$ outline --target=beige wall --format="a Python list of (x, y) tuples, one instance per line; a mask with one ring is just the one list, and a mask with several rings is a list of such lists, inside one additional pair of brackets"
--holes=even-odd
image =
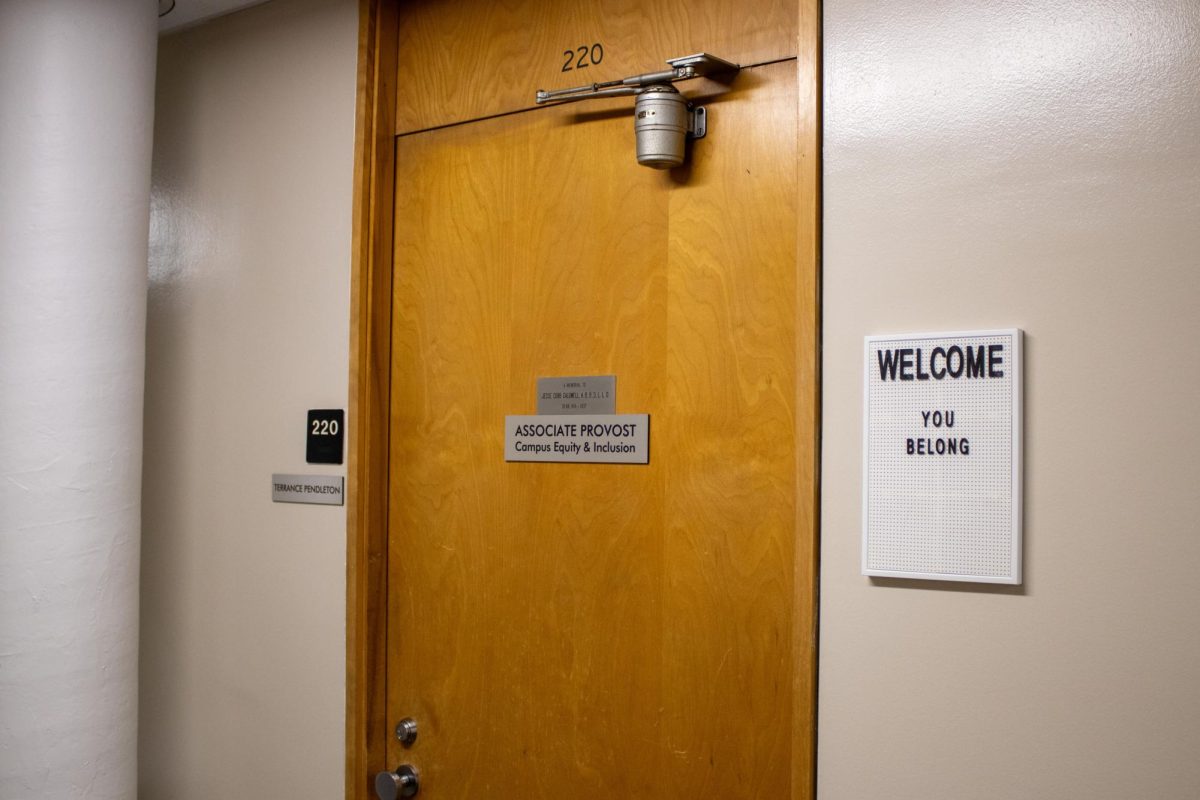
[[(1200, 7), (1193, 0), (992, 2), (829, 0), (825, 5), (824, 437), (819, 754), (821, 800), (1194, 799), (1200, 786), (1200, 374), (1200, 262)], [(859, 575), (860, 534), (862, 337), (868, 333), (1011, 327), (1026, 330), (1025, 586), (1020, 591), (870, 580)]]
[(289, 797), (327, 800), (341, 795), (343, 766), (345, 517), (343, 508), (273, 504), (269, 497), (272, 472), (344, 474), (343, 468), (305, 465), (304, 432), (306, 409), (347, 406), (348, 301), (357, 11), (355, 0), (280, 0), (165, 37), (160, 42), (155, 140), (147, 360), (141, 644), (140, 800)]

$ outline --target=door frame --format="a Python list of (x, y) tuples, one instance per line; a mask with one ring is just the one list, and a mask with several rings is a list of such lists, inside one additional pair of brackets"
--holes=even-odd
[(371, 800), (371, 774), (382, 769), (386, 756), (386, 694), (387, 524), (392, 246), (396, 79), (399, 24), (399, 0), (359, 0), (359, 23), (352, 235), (347, 483), (347, 534), (345, 796), (347, 800)]
[[(391, 301), (399, 0), (359, 0), (359, 27), (352, 237), (347, 488), (345, 800), (372, 800), (372, 775), (385, 767), (388, 736), (386, 709), (388, 448), (389, 444)], [(796, 433), (814, 444), (809, 458), (797, 453), (796, 572), (795, 619), (812, 621), (812, 629), (794, 631), (798, 642), (809, 642), (809, 670), (796, 670), (795, 696), (810, 698), (811, 717), (795, 726), (796, 769), (793, 798), (815, 797), (817, 592), (820, 440), (821, 9), (819, 0), (797, 0), (798, 35), (796, 67), (798, 71), (797, 266), (813, 265), (812, 280), (798, 282), (797, 310), (810, 324), (796, 324), (797, 391), (810, 390), (809, 402), (796, 403)]]

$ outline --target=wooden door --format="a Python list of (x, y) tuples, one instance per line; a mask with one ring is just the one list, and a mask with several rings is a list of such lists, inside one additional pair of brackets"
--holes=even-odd
[[(388, 519), (387, 721), (415, 717), (420, 733), (412, 747), (389, 743), (388, 765), (413, 764), (420, 771), (424, 799), (808, 798), (811, 786), (813, 633), (814, 353), (816, 263), (805, 254), (801, 206), (816, 202), (799, 191), (800, 98), (794, 58), (745, 69), (728, 87), (709, 82), (679, 87), (709, 106), (709, 136), (692, 145), (685, 167), (664, 173), (636, 165), (630, 98), (540, 109), (403, 134), (396, 138)], [(617, 412), (651, 414), (649, 465), (505, 463), (504, 415), (534, 413), (537, 376), (616, 375)]]

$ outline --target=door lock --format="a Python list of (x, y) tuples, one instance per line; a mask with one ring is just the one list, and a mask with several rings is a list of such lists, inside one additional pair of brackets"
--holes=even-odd
[(409, 747), (416, 741), (418, 730), (416, 721), (410, 717), (406, 717), (399, 721), (394, 730), (395, 737), (399, 743), (405, 747)]
[(401, 765), (393, 772), (384, 771), (377, 774), (375, 780), (375, 788), (377, 796), (382, 800), (396, 800), (400, 798), (410, 798), (416, 796), (419, 790), (419, 776), (415, 768), (410, 765)]
[(739, 65), (704, 53), (668, 60), (671, 70), (636, 75), (621, 79), (553, 91), (537, 90), (535, 98), (538, 105), (569, 103), (594, 98), (618, 96), (636, 96), (634, 123), (638, 163), (658, 169), (668, 169), (683, 164), (685, 138), (702, 139), (706, 133), (706, 108), (694, 108), (672, 84), (693, 78), (723, 73), (733, 75), (742, 69)]

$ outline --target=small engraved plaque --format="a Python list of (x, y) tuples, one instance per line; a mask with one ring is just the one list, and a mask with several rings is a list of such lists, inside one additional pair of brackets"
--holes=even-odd
[(549, 414), (614, 414), (616, 406), (615, 376), (611, 375), (602, 376), (546, 377), (537, 379), (537, 411), (538, 415)]
[(340, 476), (272, 474), (272, 500), (276, 502), (333, 505), (340, 506), (344, 505), (344, 478)]

